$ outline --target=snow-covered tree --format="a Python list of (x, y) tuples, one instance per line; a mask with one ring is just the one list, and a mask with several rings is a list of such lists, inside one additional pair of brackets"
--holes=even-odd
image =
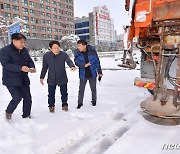
[(80, 39), (77, 35), (71, 34), (72, 35), (62, 37), (62, 39), (60, 41), (61, 47), (63, 50), (64, 51), (68, 53), (69, 54), (71, 54), (72, 53), (74, 49), (76, 49), (78, 39), (79, 41)]

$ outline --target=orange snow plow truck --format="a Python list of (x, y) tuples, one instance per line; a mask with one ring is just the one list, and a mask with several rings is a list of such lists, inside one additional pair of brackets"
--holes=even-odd
[(129, 17), (125, 26), (124, 27), (124, 48), (123, 61), (120, 67), (124, 67), (132, 69), (136, 68), (136, 64), (133, 60), (133, 50), (138, 48), (141, 53), (141, 64), (140, 69), (141, 73), (141, 77), (135, 79), (134, 83), (137, 86), (148, 88), (148, 89), (153, 95), (149, 98), (141, 103), (141, 107), (145, 112), (150, 114), (156, 116), (167, 118), (180, 118), (180, 76), (180, 0), (126, 0), (125, 8), (128, 13)]

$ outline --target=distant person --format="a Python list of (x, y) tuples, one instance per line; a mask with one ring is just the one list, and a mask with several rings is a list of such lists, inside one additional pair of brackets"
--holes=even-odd
[(12, 115), (17, 106), (23, 98), (23, 113), (22, 118), (30, 118), (32, 101), (31, 97), (30, 88), (30, 81), (28, 76), (28, 72), (34, 73), (36, 72), (34, 63), (31, 58), (27, 49), (25, 48), (26, 38), (23, 34), (17, 33), (16, 33), (11, 36), (12, 42), (10, 45), (8, 45), (1, 49), (0, 54), (0, 59), (3, 69), (3, 78), (2, 76), (3, 85), (5, 85), (10, 93), (12, 97), (12, 99), (7, 107), (6, 112), (6, 119), (9, 119), (8, 120), (12, 118)]
[(41, 73), (40, 77), (40, 81), (43, 86), (44, 82), (44, 79), (47, 71), (48, 69), (48, 77), (47, 81), (48, 85), (48, 103), (49, 111), (53, 113), (55, 110), (55, 95), (56, 87), (59, 86), (60, 86), (61, 97), (62, 103), (62, 110), (67, 111), (68, 109), (68, 105), (67, 101), (68, 99), (67, 86), (68, 80), (65, 67), (65, 61), (69, 67), (70, 67), (72, 71), (75, 71), (76, 70), (75, 66), (69, 57), (65, 52), (61, 51), (60, 50), (60, 43), (57, 41), (50, 41), (49, 45), (50, 51), (51, 52), (47, 52), (43, 57), (43, 64)]
[(75, 59), (74, 58), (75, 63), (79, 68), (79, 75), (80, 81), (78, 97), (78, 104), (77, 109), (80, 109), (83, 105), (84, 92), (87, 81), (89, 81), (90, 86), (92, 94), (92, 102), (91, 100), (92, 106), (96, 106), (97, 96), (96, 88), (96, 84), (97, 72), (99, 76), (99, 80), (102, 76), (102, 72), (100, 63), (95, 47), (86, 44), (88, 43), (84, 40), (79, 40), (77, 43), (77, 48), (74, 53)]

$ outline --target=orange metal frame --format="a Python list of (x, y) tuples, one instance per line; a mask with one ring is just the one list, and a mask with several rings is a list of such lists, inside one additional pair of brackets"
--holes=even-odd
[[(129, 39), (131, 42), (134, 36), (143, 37), (147, 37), (148, 27), (149, 25), (151, 28), (152, 24), (152, 21), (172, 19), (176, 18), (180, 18), (180, 10), (179, 12), (180, 6), (180, 0), (151, 0), (137, 0), (137, 1), (135, 5), (135, 10), (134, 21), (132, 21), (129, 35)], [(141, 11), (146, 11), (146, 20), (143, 22), (138, 22), (136, 19), (139, 12), (143, 12)], [(152, 2), (151, 5), (151, 10), (150, 7), (150, 1)]]

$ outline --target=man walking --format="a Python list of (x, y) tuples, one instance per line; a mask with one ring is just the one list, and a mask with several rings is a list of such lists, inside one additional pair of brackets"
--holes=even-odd
[(79, 109), (81, 108), (83, 104), (84, 92), (87, 81), (89, 81), (90, 86), (92, 94), (92, 101), (91, 101), (93, 106), (96, 106), (97, 96), (96, 88), (96, 84), (97, 72), (100, 78), (102, 77), (102, 72), (99, 59), (95, 49), (93, 46), (87, 45), (87, 42), (84, 40), (79, 40), (77, 43), (77, 48), (74, 53), (75, 59), (75, 63), (79, 68), (79, 75), (80, 81), (78, 97), (78, 104), (77, 109)]
[(28, 51), (25, 47), (26, 38), (23, 34), (17, 33), (16, 33), (11, 36), (12, 42), (11, 44), (1, 49), (0, 54), (0, 60), (3, 67), (3, 78), (2, 76), (3, 85), (5, 85), (10, 93), (12, 97), (12, 99), (7, 107), (6, 112), (6, 119), (11, 119), (12, 115), (12, 114), (21, 100), (23, 99), (23, 113), (22, 118), (26, 118), (29, 117), (30, 119), (31, 108), (32, 102), (30, 90), (30, 81), (28, 76), (28, 72), (34, 73), (36, 72), (34, 63), (31, 58)]
[(50, 49), (51, 51), (46, 53), (43, 57), (43, 65), (40, 77), (40, 81), (43, 86), (44, 82), (44, 79), (47, 71), (48, 69), (48, 80), (47, 78), (48, 86), (48, 98), (49, 110), (50, 112), (54, 112), (55, 110), (55, 93), (57, 85), (60, 86), (61, 97), (62, 103), (62, 110), (66, 111), (68, 110), (68, 106), (67, 99), (68, 101), (67, 85), (68, 81), (65, 66), (65, 61), (71, 69), (73, 71), (77, 70), (76, 69), (75, 66), (69, 57), (65, 52), (61, 51), (60, 50), (60, 43), (57, 41), (51, 41), (49, 44)]

